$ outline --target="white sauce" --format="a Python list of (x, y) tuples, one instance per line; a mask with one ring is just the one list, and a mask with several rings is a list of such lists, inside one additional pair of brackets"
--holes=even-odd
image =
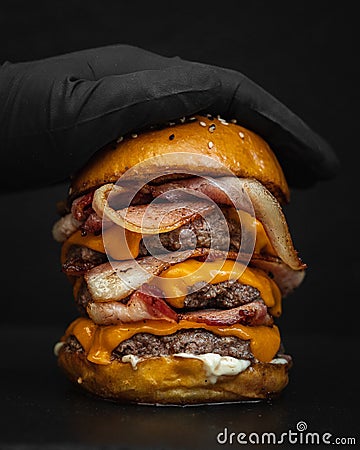
[[(210, 353), (199, 355), (188, 353), (177, 353), (172, 356), (183, 358), (191, 358), (201, 360), (204, 366), (206, 375), (211, 383), (215, 384), (219, 376), (224, 375), (236, 375), (247, 369), (251, 365), (250, 361), (235, 358), (227, 356), (221, 356), (218, 354)], [(137, 364), (143, 359), (131, 354), (122, 357), (122, 362), (131, 364), (133, 369), (137, 370)]]
[(128, 355), (123, 356), (121, 361), (124, 363), (129, 363), (131, 364), (133, 369), (135, 370), (137, 369), (137, 365), (141, 358), (140, 358), (135, 355), (130, 354)]
[(275, 358), (271, 360), (270, 363), (275, 364), (286, 364), (289, 362), (286, 359), (282, 358)]
[(199, 355), (188, 353), (178, 353), (173, 356), (184, 358), (191, 358), (200, 360), (203, 363), (206, 375), (211, 383), (214, 384), (216, 383), (219, 376), (226, 375), (236, 375), (244, 371), (250, 366), (251, 362), (247, 360), (239, 359), (234, 358), (229, 356), (223, 356), (214, 353), (210, 353)]
[[(187, 353), (178, 353), (173, 355), (173, 356), (181, 358), (197, 359), (202, 361), (206, 375), (211, 384), (215, 384), (219, 376), (226, 375), (237, 375), (247, 369), (251, 364), (250, 360), (238, 359), (228, 356), (223, 356), (213, 353), (209, 353), (198, 355)], [(137, 370), (137, 364), (144, 359), (135, 355), (130, 354), (122, 357), (122, 363), (130, 363), (133, 369)], [(275, 358), (269, 362), (275, 364), (288, 364), (287, 360), (283, 358)]]
[(53, 351), (55, 356), (58, 356), (59, 354), (59, 352), (61, 348), (64, 344), (64, 342), (57, 342), (54, 346), (54, 347)]

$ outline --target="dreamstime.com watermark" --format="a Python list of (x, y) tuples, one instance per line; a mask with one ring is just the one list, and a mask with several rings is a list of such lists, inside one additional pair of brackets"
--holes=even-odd
[(357, 445), (357, 438), (353, 437), (343, 437), (335, 436), (329, 432), (325, 432), (321, 433), (317, 432), (309, 431), (307, 423), (303, 421), (299, 421), (296, 425), (295, 430), (289, 430), (281, 433), (267, 432), (253, 432), (249, 433), (241, 432), (234, 432), (225, 427), (223, 431), (219, 432), (216, 437), (217, 443), (221, 445), (227, 444), (234, 445), (247, 445), (251, 444), (276, 445), (293, 445), (297, 444), (310, 445)]

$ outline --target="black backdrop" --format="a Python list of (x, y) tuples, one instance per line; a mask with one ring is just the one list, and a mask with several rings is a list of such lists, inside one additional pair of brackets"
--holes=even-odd
[[(304, 284), (284, 302), (284, 311), (280, 324), (285, 341), (293, 335), (316, 336), (325, 336), (324, 346), (331, 346), (334, 341), (352, 343), (357, 333), (359, 305), (358, 285), (360, 264), (358, 257), (359, 228), (358, 199), (358, 132), (360, 121), (358, 112), (360, 71), (358, 61), (359, 37), (356, 11), (340, 2), (319, 1), (315, 2), (274, 2), (254, 0), (249, 2), (195, 2), (190, 6), (183, 2), (145, 2), (140, 6), (135, 2), (62, 1), (24, 2), (2, 0), (0, 8), (0, 59), (14, 62), (46, 57), (56, 54), (115, 43), (129, 43), (168, 56), (172, 55), (240, 70), (281, 100), (334, 146), (341, 161), (341, 171), (335, 180), (323, 182), (307, 190), (293, 190), (291, 203), (285, 210), (295, 244), (309, 268)], [(62, 329), (76, 316), (70, 287), (64, 275), (60, 272), (59, 245), (52, 240), (51, 228), (56, 218), (55, 203), (66, 196), (67, 182), (55, 186), (18, 193), (2, 193), (0, 230), (2, 254), (1, 289), (2, 297), (1, 324), (16, 327), (33, 325), (39, 329), (53, 324)], [(344, 344), (339, 346), (345, 357), (353, 355), (356, 349)]]

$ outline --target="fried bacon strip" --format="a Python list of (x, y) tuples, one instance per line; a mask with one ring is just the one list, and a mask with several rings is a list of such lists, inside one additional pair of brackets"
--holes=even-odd
[(109, 325), (123, 323), (135, 322), (146, 319), (157, 320), (163, 320), (173, 322), (178, 322), (178, 316), (176, 312), (170, 308), (160, 296), (162, 294), (155, 295), (153, 286), (144, 285), (141, 290), (135, 292), (131, 295), (129, 300), (126, 304), (119, 302), (95, 303), (92, 302), (88, 304), (87, 311), (90, 318), (96, 323), (102, 325)]
[(199, 310), (185, 313), (180, 315), (180, 319), (185, 320), (202, 323), (205, 323), (209, 325), (226, 326), (232, 325), (237, 323), (250, 326), (266, 325), (270, 325), (274, 322), (271, 317), (267, 312), (267, 307), (261, 300), (256, 300), (252, 302), (235, 308), (222, 310), (212, 309)]

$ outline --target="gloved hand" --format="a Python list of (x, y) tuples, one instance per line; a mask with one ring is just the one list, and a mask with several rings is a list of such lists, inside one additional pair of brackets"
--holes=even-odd
[(290, 185), (312, 185), (316, 180), (331, 177), (337, 168), (337, 159), (330, 146), (311, 130), (292, 112), (272, 96), (239, 72), (222, 68), (183, 60), (177, 57), (167, 58), (138, 48), (125, 45), (116, 45), (71, 53), (42, 60), (14, 64), (6, 63), (0, 68), (0, 144), (2, 167), (1, 187), (16, 188), (35, 187), (63, 180), (80, 168), (94, 152), (117, 137), (153, 124), (160, 123), (198, 112), (207, 112), (230, 119), (237, 118), (239, 123), (258, 133), (268, 142), (279, 158)]

